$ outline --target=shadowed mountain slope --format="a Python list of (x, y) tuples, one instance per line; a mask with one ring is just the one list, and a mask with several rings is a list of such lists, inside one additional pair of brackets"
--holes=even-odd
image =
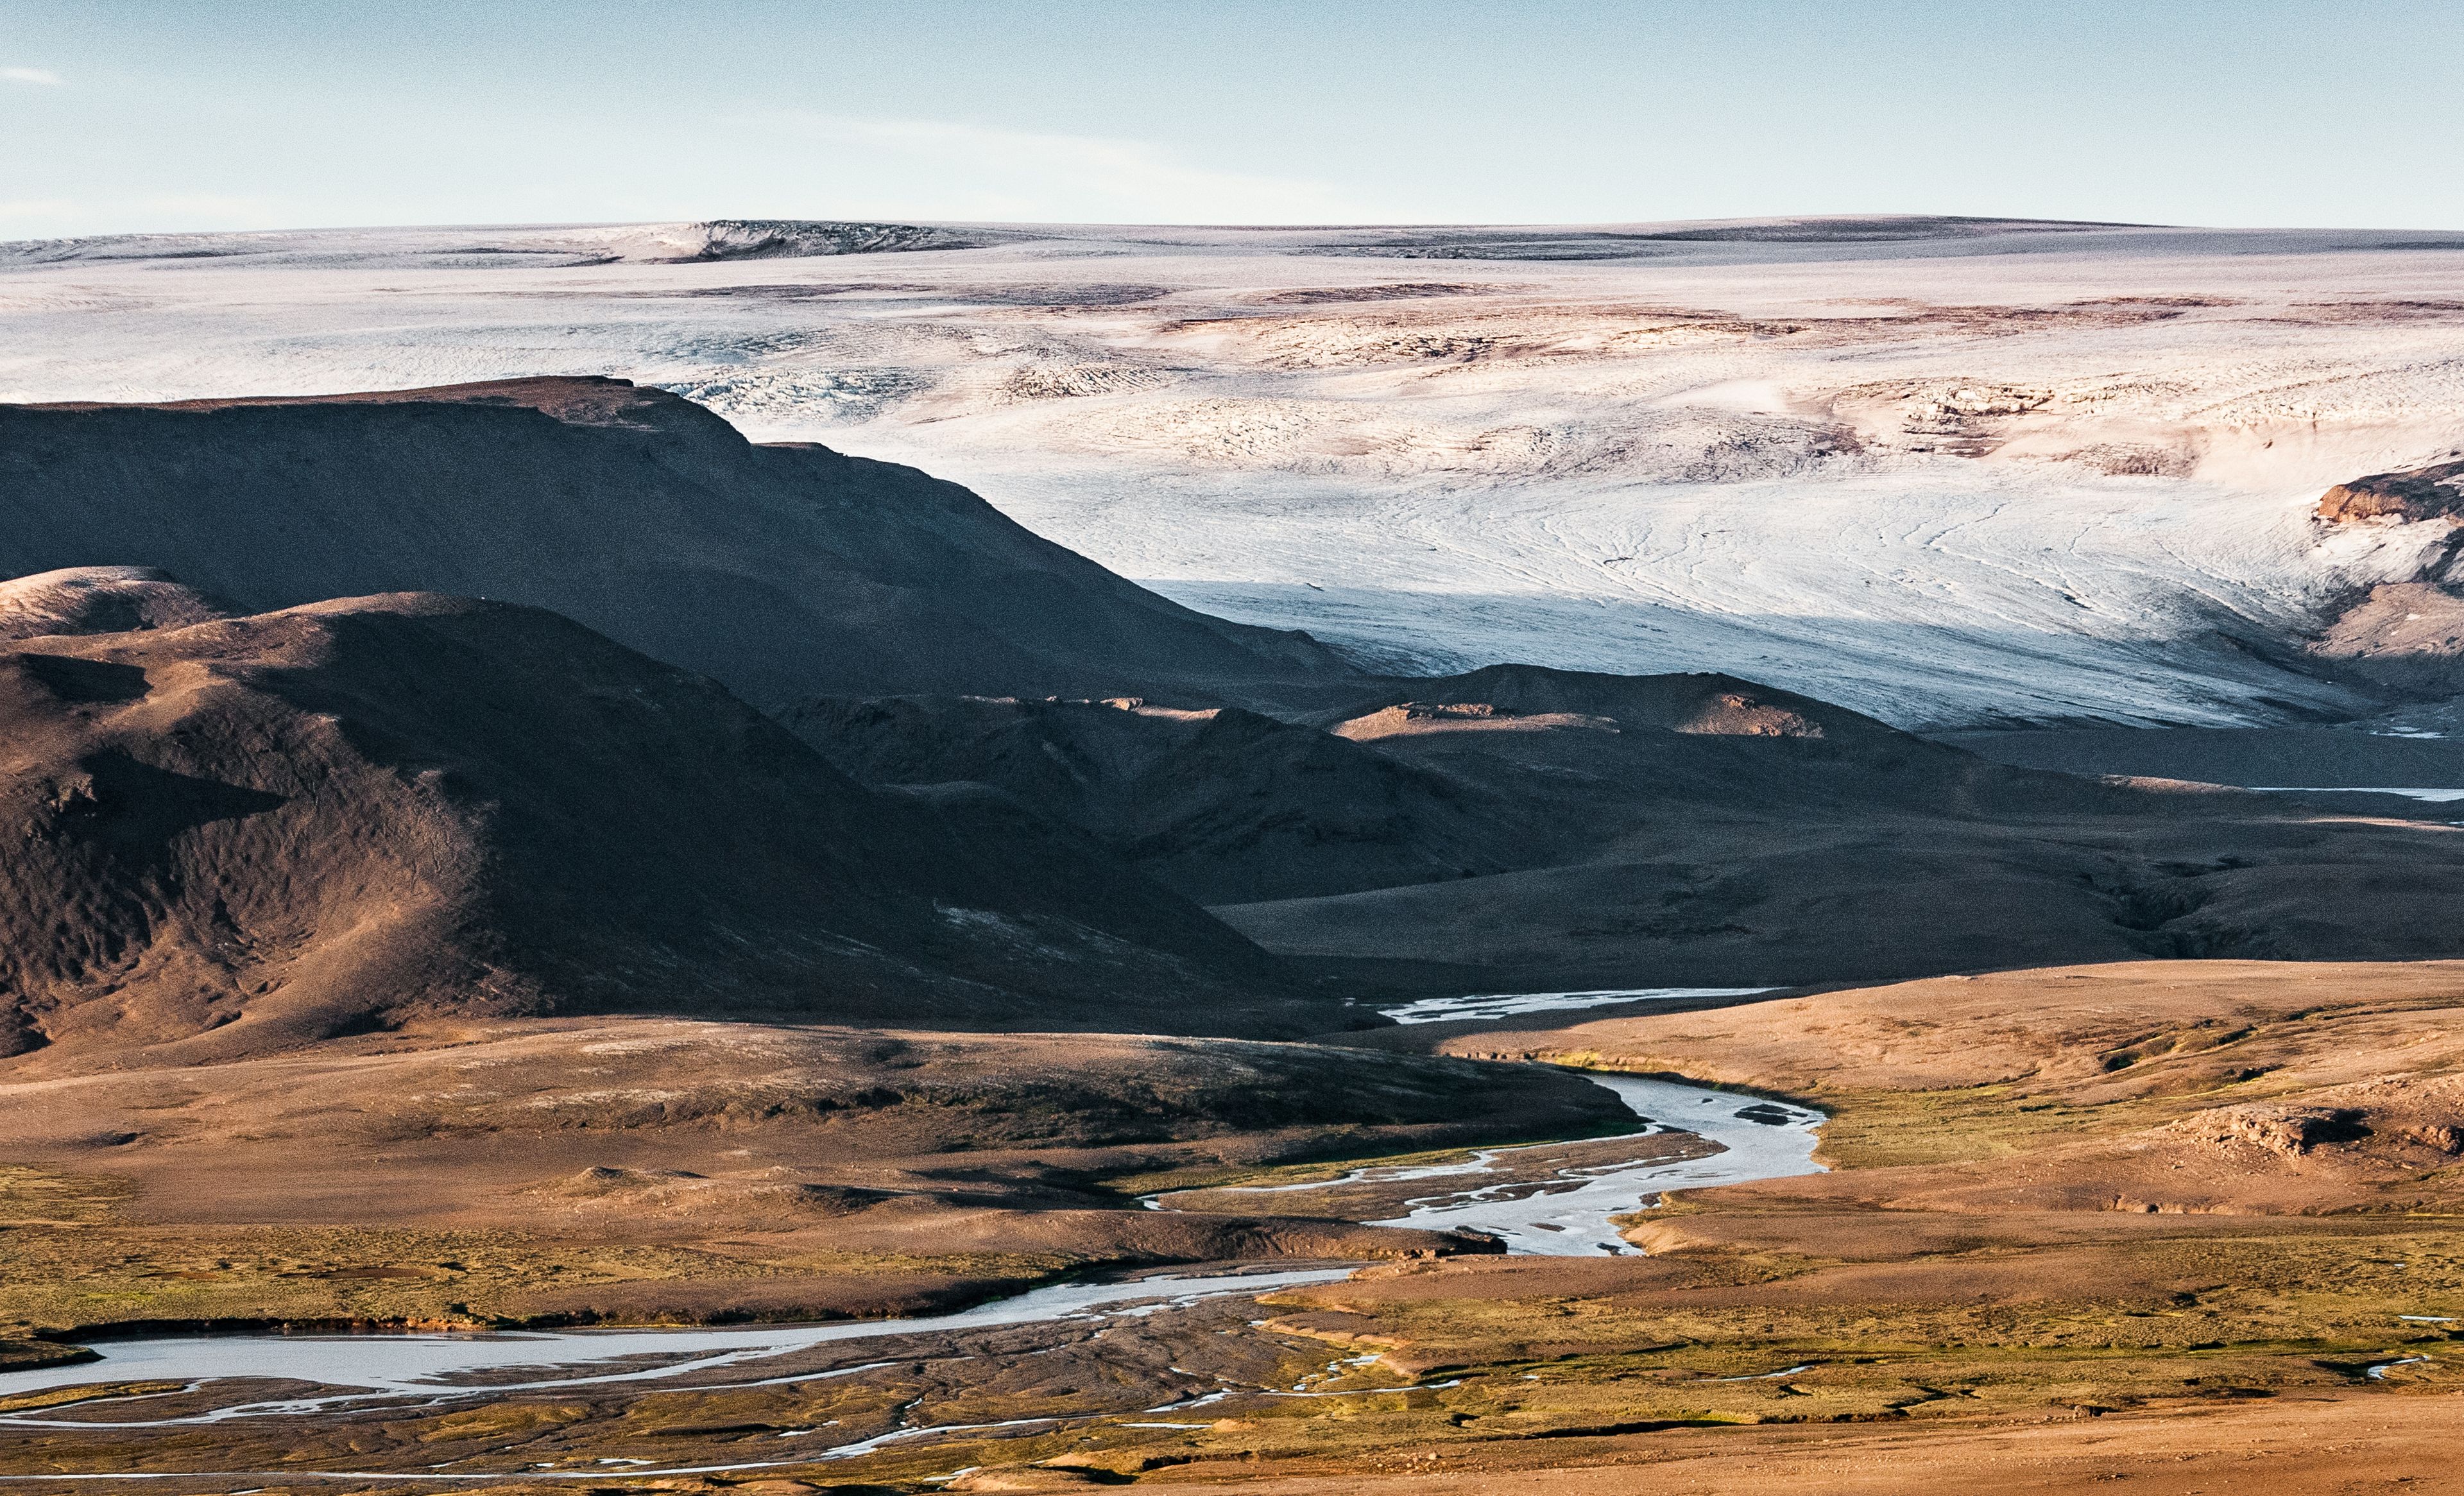
[(2444, 908), (2464, 891), (2464, 834), (2401, 801), (2337, 815), (2299, 801), (2180, 784), (2107, 782), (1994, 763), (1829, 704), (1724, 675), (1619, 676), (1506, 665), (1445, 679), (1395, 680), (1308, 725), (1098, 703), (919, 700), (814, 702), (789, 713), (790, 725), (853, 775), (879, 782), (982, 780), (1099, 840), (1275, 950), (1380, 981), (1500, 991), (1598, 986), (1789, 984), (2142, 956), (2416, 957), (2464, 953)]
[(657, 658), (709, 674), (761, 707), (823, 693), (1156, 692), (1230, 699), (1256, 683), (1345, 681), (1350, 668), (1307, 636), (1230, 624), (1175, 605), (1015, 524), (969, 491), (905, 467), (852, 458), (815, 445), (754, 446), (702, 407), (616, 379), (553, 378), (359, 395), (130, 406), (0, 407), (0, 575), (135, 562), (161, 567), (250, 611), (387, 591), (437, 591), (549, 607)]
[(1290, 1001), (1270, 959), (1199, 910), (989, 790), (867, 791), (720, 688), (535, 608), (398, 594), (135, 632), (34, 637), (0, 649), (0, 1029), (7, 1047), (179, 1045), (178, 1054), (243, 1053), (440, 1012), (632, 1011), (978, 1027), (1299, 1032), (1330, 1026), (1329, 1012)]
[(1405, 763), (1480, 784), (1523, 805), (1584, 806), (1556, 825), (1574, 844), (1598, 852), (1669, 816), (1741, 815), (1763, 820), (1810, 820), (1898, 810), (1938, 815), (2147, 813), (2146, 797), (2066, 776), (2013, 770), (1907, 733), (1848, 709), (1720, 673), (1627, 676), (1505, 664), (1438, 680), (1400, 681), (1316, 719), (1333, 732)]
[(1721, 676), (1617, 677), (1504, 666), (1361, 701), (1337, 728), (1402, 763), (1447, 776), (1517, 806), (1541, 842), (1568, 848), (1492, 876), (1217, 910), (1269, 948), (1304, 957), (1405, 958), (1486, 968), (1533, 985), (1791, 984), (2145, 956), (2407, 958), (2464, 953), (2447, 910), (2464, 891), (2464, 833), (2398, 802), (2363, 816), (2329, 815), (2299, 802), (2180, 784), (2106, 782), (2003, 766), (1819, 702)]
[(1299, 897), (1440, 882), (1588, 859), (1661, 814), (1747, 813), (1768, 819), (1892, 803), (1942, 810), (1962, 806), (2109, 805), (2133, 797), (2079, 780), (2006, 769), (1836, 707), (1718, 674), (1626, 677), (1504, 665), (1450, 678), (1385, 682), (1381, 693), (1298, 724), (1235, 709), (1183, 712), (1137, 702), (964, 697), (821, 698), (785, 711), (781, 719), (846, 772), (868, 782), (908, 785), (964, 780), (995, 785), (1049, 819), (1083, 830), (1191, 897), (1212, 903)]
[(1133, 703), (970, 697), (815, 699), (781, 714), (787, 725), (845, 771), (869, 782), (904, 785), (963, 780), (995, 785), (1053, 822), (1078, 828), (1193, 899), (1217, 902), (1311, 895), (1470, 875), (1519, 866), (1505, 845), (1515, 837), (1514, 805), (1444, 775), (1408, 766), (1326, 732), (1237, 709), (1178, 711)]

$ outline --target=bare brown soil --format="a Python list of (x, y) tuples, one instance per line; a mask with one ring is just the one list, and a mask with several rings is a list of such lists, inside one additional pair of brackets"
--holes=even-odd
[(128, 1322), (289, 1321), (453, 1322), (883, 1314), (957, 1301), (1093, 1265), (1264, 1257), (1353, 1258), (1484, 1249), (1433, 1232), (1366, 1230), (1298, 1201), (1285, 1216), (1144, 1211), (1115, 1181), (1142, 1176), (1205, 1176), (1283, 1162), (1597, 1131), (1627, 1116), (1607, 1091), (1551, 1070), (1305, 1045), (1098, 1035), (976, 1036), (642, 1019), (429, 1025), (225, 1064), (112, 1067), (0, 1082), (0, 1319), (23, 1334)]
[(231, 616), (231, 609), (154, 567), (109, 566), (68, 569), (0, 581), (0, 639), (15, 640), (53, 635), (83, 635), (177, 627)]
[(2426, 581), (2374, 586), (2366, 598), (2342, 614), (2313, 647), (2315, 653), (2385, 687), (2412, 692), (2431, 698), (2464, 696), (2464, 593), (2454, 585)]
[(2456, 1416), (2455, 1323), (2464, 1313), (2464, 966), (2169, 962), (1954, 979), (1529, 1032), (1459, 1033), (1440, 1041), (1446, 1050), (1677, 1072), (1815, 1101), (1836, 1111), (1821, 1146), (1835, 1172), (1683, 1196), (1629, 1222), (1648, 1260), (1498, 1260), (1372, 1269), (1348, 1283), (1285, 1293), (1281, 1328), (1385, 1349), (1387, 1364), (1425, 1379), (1446, 1367), (1529, 1366), (1548, 1375), (1628, 1377), (1629, 1420), (1678, 1422), (1655, 1366), (1801, 1367), (1763, 1387), (1760, 1406), (1696, 1411), (1722, 1423), (1837, 1419), (1859, 1382), (1887, 1372), (1892, 1419), (1940, 1420), (1925, 1430), (1772, 1428), (1721, 1435), (1637, 1430), (1555, 1455), (1475, 1443), (1343, 1467), (1426, 1473), (1432, 1488), (1634, 1491), (1748, 1488), (1770, 1480), (1816, 1491), (1969, 1489), (1982, 1462), (2017, 1489), (2070, 1490), (2115, 1479), (2163, 1481), (2149, 1489), (2298, 1490), (2433, 1479), (2430, 1453)]
[[(2320, 1492), (2433, 1492), (2464, 1490), (2450, 1455), (2459, 1411), (2453, 1394), (2409, 1398), (2367, 1395), (2276, 1399), (2098, 1418), (2048, 1417), (2028, 1424), (1910, 1428), (1863, 1426), (1673, 1429), (1649, 1437), (1570, 1441), (1565, 1446), (1504, 1450), (1400, 1452), (1373, 1461), (1345, 1460), (1251, 1480), (1227, 1481), (1212, 1473), (1158, 1472), (1155, 1485), (1178, 1493), (1240, 1492), (1246, 1496), (1334, 1491), (1454, 1496), (1507, 1492), (1545, 1496), (1699, 1496), (1727, 1491), (1787, 1492), (1794, 1496), (1962, 1496), (1981, 1490), (2035, 1496), (2117, 1489), (2171, 1496), (2308, 1496)], [(960, 1489), (1068, 1489), (1002, 1474)]]

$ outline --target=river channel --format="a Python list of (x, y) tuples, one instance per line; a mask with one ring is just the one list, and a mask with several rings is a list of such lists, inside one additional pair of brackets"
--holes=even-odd
[[(380, 1397), (439, 1399), (666, 1379), (762, 1381), (762, 1363), (820, 1345), (1122, 1314), (1200, 1296), (1254, 1292), (1343, 1277), (1348, 1266), (1055, 1285), (948, 1315), (817, 1325), (492, 1333), (249, 1334), (98, 1341), (99, 1361), (0, 1375), (0, 1397), (79, 1383), (290, 1379), (345, 1391), (307, 1397), (241, 1402), (180, 1419), (181, 1423), (299, 1414)], [(1659, 1138), (1679, 1129), (1721, 1145), (1722, 1151), (1683, 1160), (1581, 1163), (1533, 1178), (1515, 1173), (1516, 1158), (1552, 1146), (1484, 1150), (1460, 1162), (1356, 1171), (1334, 1183), (1389, 1177), (1416, 1190), (1408, 1211), (1382, 1223), (1479, 1230), (1502, 1238), (1512, 1251), (1583, 1254), (1625, 1250), (1608, 1218), (1639, 1209), (1662, 1190), (1698, 1188), (1817, 1172), (1811, 1158), (1820, 1114), (1732, 1093), (1659, 1080), (1595, 1074), (1648, 1124), (1623, 1138), (1591, 1139), (1590, 1148)], [(41, 1414), (0, 1415), (0, 1426), (44, 1425)], [(91, 1417), (71, 1426), (99, 1427)]]
[[(177, 1408), (125, 1394), (0, 1414), (0, 1429), (149, 1429), (479, 1403), (510, 1396), (777, 1386), (851, 1375), (880, 1362), (850, 1366), (822, 1349), (875, 1341), (892, 1357), (920, 1338), (1042, 1325), (1121, 1324), (1206, 1303), (1343, 1278), (1356, 1264), (1057, 1284), (957, 1312), (903, 1319), (806, 1325), (530, 1332), (186, 1335), (96, 1341), (94, 1362), (0, 1374), (0, 1397), (99, 1384), (175, 1384)], [(1476, 1231), (1499, 1239), (1509, 1252), (1558, 1255), (1629, 1252), (1610, 1219), (1648, 1206), (1661, 1192), (1809, 1174), (1821, 1115), (1804, 1109), (1671, 1081), (1594, 1073), (1638, 1115), (1639, 1127), (1619, 1136), (1487, 1150), (1436, 1161), (1362, 1168), (1314, 1184), (1210, 1192), (1264, 1213), (1289, 1210), (1272, 1197), (1287, 1190), (1383, 1190), (1395, 1213), (1375, 1223)], [(848, 1458), (879, 1446), (878, 1438), (840, 1447), (819, 1440), (800, 1460)], [(896, 1438), (956, 1431), (919, 1426)], [(374, 1472), (327, 1471), (336, 1480)], [(437, 1471), (429, 1479), (472, 1479)], [(1149, 1208), (1174, 1208), (1169, 1196)]]

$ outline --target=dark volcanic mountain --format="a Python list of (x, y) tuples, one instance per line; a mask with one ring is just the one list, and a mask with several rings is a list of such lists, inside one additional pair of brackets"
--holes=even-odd
[(159, 567), (253, 612), (342, 597), (419, 589), (549, 607), (657, 658), (710, 674), (760, 707), (816, 695), (917, 692), (1095, 694), (1133, 692), (1215, 700), (1281, 693), (1351, 677), (1342, 660), (1306, 636), (1229, 624), (1173, 604), (1013, 523), (970, 491), (901, 466), (849, 457), (818, 446), (755, 446), (700, 406), (618, 380), (559, 378), (346, 396), (125, 406), (0, 407), (0, 576), (129, 562)]
[(2108, 806), (2129, 796), (2065, 777), (2015, 773), (1842, 709), (1722, 675), (1617, 676), (1503, 665), (1450, 678), (1390, 681), (1381, 693), (1297, 724), (1241, 710), (1163, 710), (1128, 697), (1110, 701), (924, 697), (815, 700), (785, 711), (781, 718), (851, 776), (873, 783), (926, 784), (963, 780), (995, 785), (1049, 819), (1082, 829), (1195, 899), (1221, 903), (1301, 897), (1462, 879), (1583, 859), (1666, 814), (1744, 813), (1764, 819), (1903, 808)]
[(1998, 765), (1836, 707), (1722, 676), (1619, 677), (1502, 666), (1363, 700), (1335, 730), (1416, 769), (1446, 775), (1521, 808), (1535, 848), (1521, 869), (1494, 875), (1217, 910), (1269, 948), (1303, 957), (1401, 957), (1489, 968), (1534, 985), (1812, 983), (2153, 956), (2407, 958), (2458, 954), (2464, 940), (2445, 913), (2464, 891), (2464, 847), (2452, 828), (2391, 803), (2371, 821), (2323, 815), (2299, 801), (2186, 785), (2110, 783)]
[(1099, 703), (910, 700), (812, 702), (787, 713), (789, 725), (855, 776), (878, 782), (986, 781), (1103, 843), (1274, 949), (1380, 979), (1501, 991), (1570, 986), (1795, 984), (2153, 955), (2306, 957), (2453, 956), (2464, 947), (2444, 911), (2464, 890), (2464, 847), (2451, 826), (2411, 820), (2400, 802), (2357, 820), (2292, 800), (2183, 785), (2111, 783), (2001, 765), (1831, 705), (1721, 675), (1616, 676), (1504, 665), (1447, 679), (1395, 681), (1308, 724)]
[(212, 602), (141, 574), (36, 577), (0, 587), (0, 616), (18, 636), (0, 649), (0, 1048), (178, 1045), (186, 1055), (254, 1050), (437, 1013), (631, 1011), (977, 1027), (1293, 1033), (1332, 1026), (1331, 1012), (1293, 1000), (1271, 960), (1199, 909), (988, 789), (876, 792), (860, 786), (711, 681), (663, 665), (537, 608), (399, 594), (217, 619)]
[(1514, 806), (1449, 777), (1411, 767), (1326, 732), (1238, 709), (1184, 711), (1116, 701), (907, 697), (813, 700), (781, 714), (783, 721), (843, 769), (867, 782), (913, 785), (964, 781), (994, 785), (1053, 822), (1078, 828), (1193, 899), (1217, 903), (1311, 895), (1470, 875), (1516, 866)]

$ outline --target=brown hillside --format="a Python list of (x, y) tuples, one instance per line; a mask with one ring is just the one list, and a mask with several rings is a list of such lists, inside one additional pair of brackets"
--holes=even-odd
[(639, 1011), (969, 1026), (1253, 1032), (1325, 1027), (1271, 997), (1280, 976), (1255, 948), (1186, 902), (988, 791), (882, 793), (863, 789), (723, 690), (535, 608), (399, 594), (147, 631), (32, 638), (0, 648), (0, 1027), (10, 1050), (171, 1045), (189, 1055), (257, 1050), (439, 1011)]
[(96, 566), (65, 569), (0, 582), (0, 639), (119, 632), (176, 627), (230, 616), (229, 609), (153, 567)]

